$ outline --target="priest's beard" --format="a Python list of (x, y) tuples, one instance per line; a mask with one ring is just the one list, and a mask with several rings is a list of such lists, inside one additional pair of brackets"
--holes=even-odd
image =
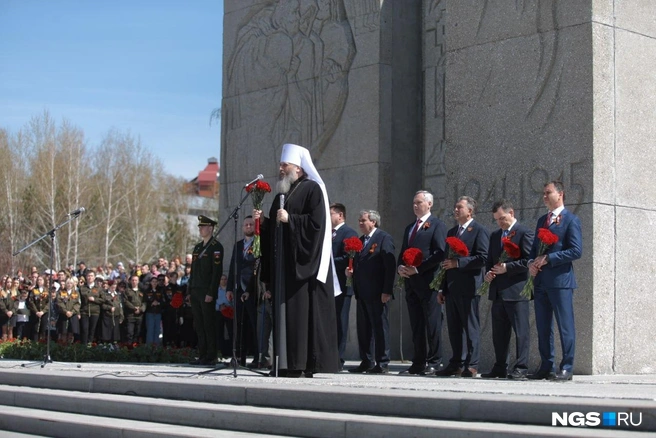
[(283, 176), (277, 183), (277, 187), (278, 193), (288, 193), (290, 189), (292, 184), (298, 180), (298, 169), (291, 169), (288, 173)]

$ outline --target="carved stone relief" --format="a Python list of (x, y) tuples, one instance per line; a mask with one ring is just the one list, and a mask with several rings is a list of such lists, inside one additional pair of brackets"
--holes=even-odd
[(347, 2), (348, 14), (352, 19), (355, 34), (358, 35), (370, 32), (378, 31), (380, 26), (380, 20), (381, 0), (350, 0)]
[(224, 92), (223, 125), (227, 148), (237, 148), (242, 145), (256, 145), (259, 151), (270, 153), (271, 162), (278, 160), (281, 144), (288, 142), (297, 143), (311, 150), (315, 159), (319, 159), (340, 121), (348, 95), (348, 75), (356, 50), (350, 23), (347, 18), (343, 0), (270, 0), (252, 8), (238, 27), (234, 46), (226, 70), (226, 88)]
[(434, 209), (436, 214), (442, 215), (445, 209), (446, 195), (445, 187), (446, 181), (445, 154), (446, 143), (445, 138), (445, 102), (444, 98), (446, 49), (445, 42), (446, 0), (429, 0), (424, 2), (424, 65), (425, 105), (424, 115), (425, 119), (424, 162), (424, 187), (432, 192), (434, 196)]

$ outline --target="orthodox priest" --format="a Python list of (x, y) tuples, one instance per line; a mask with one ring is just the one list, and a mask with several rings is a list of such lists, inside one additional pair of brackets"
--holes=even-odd
[(268, 219), (262, 216), (261, 210), (253, 210), (253, 217), (261, 219), (262, 261), (262, 280), (274, 298), (274, 325), (278, 330), (274, 330), (278, 377), (311, 377), (315, 373), (333, 373), (338, 371), (339, 359), (337, 344), (334, 296), (341, 293), (332, 260), (332, 237), (327, 193), (323, 182), (312, 162), (309, 151), (298, 145), (284, 144), (279, 169), (278, 195), (274, 198)]

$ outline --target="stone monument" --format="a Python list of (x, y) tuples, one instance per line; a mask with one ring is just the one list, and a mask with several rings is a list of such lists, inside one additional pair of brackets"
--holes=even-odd
[[(650, 280), (656, 277), (656, 265), (647, 254), (638, 258), (638, 245), (656, 246), (656, 238), (650, 233), (656, 199), (649, 185), (649, 163), (654, 161), (649, 142), (654, 133), (656, 77), (652, 71), (656, 52), (656, 5), (650, 0), (225, 0), (221, 168), (223, 213), (231, 211), (240, 199), (240, 187), (259, 173), (274, 183), (282, 144), (290, 141), (308, 147), (328, 189), (330, 200), (347, 205), (347, 223), (356, 228), (359, 209), (377, 209), (382, 215), (381, 228), (391, 233), (400, 249), (404, 227), (413, 220), (412, 196), (420, 188), (435, 194), (434, 212), (452, 227), (451, 209), (459, 195), (470, 195), (479, 201), (478, 221), (494, 229), (490, 208), (494, 201), (505, 196), (515, 204), (519, 220), (531, 227), (545, 210), (540, 197), (543, 183), (558, 178), (566, 184), (566, 205), (582, 218), (585, 256), (574, 264), (580, 288), (575, 293), (577, 336), (575, 373), (654, 373), (655, 345), (651, 338), (656, 301), (651, 300)], [(403, 292), (399, 291), (391, 308), (393, 359), (408, 359), (412, 349)], [(488, 371), (493, 362), (488, 300), (481, 300), (481, 371)], [(349, 353), (357, 360), (354, 309), (352, 305)], [(537, 338), (532, 323), (531, 368), (538, 367)], [(444, 361), (451, 357), (444, 323)], [(232, 242), (229, 229), (221, 241)]]

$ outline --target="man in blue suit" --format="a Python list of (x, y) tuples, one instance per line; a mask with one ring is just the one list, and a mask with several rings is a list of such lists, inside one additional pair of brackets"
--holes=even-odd
[(390, 360), (388, 302), (393, 296), (395, 269), (394, 243), (391, 235), (380, 229), (380, 214), (373, 210), (364, 210), (360, 212), (359, 227), (362, 233), (363, 249), (355, 258), (353, 271), (346, 269), (346, 275), (353, 276), (354, 291), (357, 302), (357, 327), (359, 351), (361, 362), (358, 367), (348, 370), (353, 373), (385, 374), (389, 372), (388, 365)]
[[(439, 219), (431, 214), (431, 209), (433, 205), (433, 197), (431, 193), (423, 190), (416, 193), (413, 199), (413, 209), (416, 219), (406, 227), (403, 236), (403, 243), (397, 264), (399, 275), (405, 279), (406, 300), (413, 339), (414, 350), (412, 366), (404, 371), (410, 374), (433, 375), (440, 369), (442, 357), (442, 344), (441, 340), (442, 320), (442, 306), (437, 301), (437, 292), (429, 287), (435, 275), (440, 263), (444, 260), (445, 254), (446, 225)], [(403, 261), (403, 253), (410, 247), (421, 249), (423, 256), (423, 261), (418, 267), (406, 266)]]
[[(533, 243), (529, 268), (529, 274), (534, 277), (534, 303), (538, 336), (538, 345), (541, 361), (540, 369), (528, 378), (535, 380), (552, 379), (564, 381), (572, 380), (575, 349), (575, 332), (573, 302), (573, 291), (577, 286), (572, 262), (582, 256), (582, 245), (581, 224), (579, 218), (564, 207), (564, 185), (558, 181), (551, 181), (543, 187), (543, 199), (549, 213), (539, 218), (536, 229), (536, 237)], [(545, 227), (558, 236), (558, 241), (547, 249), (545, 254), (538, 256), (540, 242), (537, 236), (539, 229)], [(555, 373), (555, 356), (553, 334), (553, 314), (557, 321), (563, 353), (559, 371)]]
[[(514, 210), (510, 201), (504, 199), (495, 203), (492, 208), (493, 216), (500, 228), (491, 234), (486, 269), (485, 281), (490, 282), (488, 298), (492, 303), (491, 311), (492, 321), (492, 337), (496, 361), (491, 371), (480, 376), (484, 378), (507, 378), (521, 380), (527, 379), (530, 338), (529, 313), (529, 299), (522, 296), (521, 292), (526, 283), (528, 275), (528, 262), (534, 235), (533, 231), (519, 223), (514, 215)], [(520, 251), (518, 258), (507, 258), (505, 262), (499, 263), (503, 250), (503, 241), (504, 237), (517, 245)], [(512, 331), (515, 331), (516, 361), (509, 373), (508, 366), (509, 349)]]
[(337, 337), (340, 362), (340, 370), (343, 369), (344, 360), (349, 324), (349, 317), (351, 301), (353, 294), (353, 288), (346, 286), (346, 275), (345, 271), (348, 266), (348, 254), (344, 249), (344, 240), (351, 237), (357, 237), (357, 232), (345, 224), (346, 213), (346, 209), (344, 205), (340, 203), (333, 203), (330, 207), (330, 211), (332, 227), (332, 251), (337, 275), (342, 293), (335, 298), (337, 329)]
[(229, 301), (236, 302), (235, 316), (237, 320), (236, 345), (237, 352), (240, 356), (240, 362), (242, 366), (246, 366), (246, 358), (249, 347), (253, 350), (255, 357), (249, 367), (254, 368), (258, 367), (258, 360), (257, 311), (257, 294), (255, 293), (251, 296), (249, 289), (254, 272), (255, 258), (253, 254), (252, 245), (254, 240), (255, 226), (254, 219), (249, 215), (244, 219), (242, 227), (244, 238), (238, 241), (233, 250), (230, 264), (226, 296)]
[(451, 376), (476, 377), (478, 371), (480, 331), (479, 306), (480, 297), (476, 293), (483, 281), (488, 252), (489, 234), (486, 228), (474, 220), (476, 201), (469, 196), (460, 196), (454, 208), (454, 217), (459, 224), (448, 231), (447, 236), (460, 238), (469, 250), (468, 256), (445, 259), (441, 265), (447, 270), (443, 287), (437, 298), (440, 303), (446, 305), (446, 312), (449, 338), (453, 353), (448, 367), (435, 374), (442, 377)]

